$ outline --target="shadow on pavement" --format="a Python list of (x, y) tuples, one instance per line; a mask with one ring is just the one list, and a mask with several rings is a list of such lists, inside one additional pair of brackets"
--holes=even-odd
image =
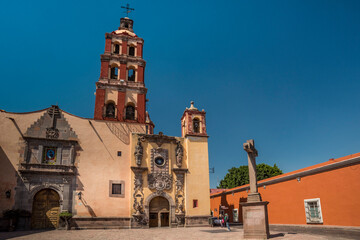
[(26, 231), (22, 231), (4, 232), (0, 232), (0, 240), (10, 239), (12, 238), (21, 237), (33, 234), (45, 232), (50, 231), (56, 231), (52, 229), (44, 229), (42, 230), (38, 230)]
[(276, 234), (270, 234), (270, 238), (283, 237), (286, 235), (283, 233), (278, 233)]
[[(224, 229), (220, 229), (206, 230), (201, 230), (199, 231), (210, 233), (223, 233), (228, 232), (226, 228), (222, 228)], [(231, 229), (231, 232), (238, 232), (237, 230)]]

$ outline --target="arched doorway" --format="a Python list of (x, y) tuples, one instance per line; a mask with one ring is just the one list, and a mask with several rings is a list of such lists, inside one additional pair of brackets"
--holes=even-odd
[(169, 226), (169, 220), (170, 222), (169, 213), (170, 215), (169, 208), (169, 203), (167, 199), (163, 197), (159, 196), (152, 199), (149, 205), (149, 227), (164, 227)]
[(51, 189), (45, 189), (38, 192), (34, 197), (33, 203), (32, 214), (31, 224), (33, 229), (57, 228), (59, 220), (60, 202), (59, 203), (60, 198), (57, 192)]

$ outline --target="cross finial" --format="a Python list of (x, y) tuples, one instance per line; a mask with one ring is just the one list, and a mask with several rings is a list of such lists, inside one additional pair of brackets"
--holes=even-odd
[(136, 9), (128, 7), (131, 5), (127, 4), (126, 3), (126, 7), (122, 6), (120, 7), (126, 9), (125, 14), (126, 12), (126, 17), (128, 17), (128, 14)]

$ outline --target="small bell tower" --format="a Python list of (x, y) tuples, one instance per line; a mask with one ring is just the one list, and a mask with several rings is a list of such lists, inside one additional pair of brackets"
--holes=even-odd
[(197, 136), (208, 137), (206, 130), (206, 121), (205, 117), (206, 113), (204, 110), (200, 111), (195, 107), (194, 106), (194, 101), (191, 101), (191, 105), (190, 108), (186, 108), (183, 114), (181, 119), (182, 137), (191, 136)]

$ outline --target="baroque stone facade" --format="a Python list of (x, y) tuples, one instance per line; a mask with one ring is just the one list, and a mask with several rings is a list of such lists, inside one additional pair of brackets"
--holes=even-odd
[(100, 77), (96, 84), (96, 94), (94, 119), (78, 117), (64, 111), (55, 105), (43, 110), (27, 113), (11, 113), (0, 110), (0, 189), (7, 193), (0, 195), (0, 213), (7, 209), (27, 210), (31, 216), (28, 228), (60, 228), (63, 224), (59, 214), (65, 211), (71, 213), (70, 227), (74, 229), (97, 228), (128, 228), (171, 227), (193, 225), (185, 219), (196, 217), (198, 225), (207, 225), (210, 205), (209, 198), (208, 151), (205, 117), (205, 111), (198, 111), (193, 104), (183, 114), (180, 137), (167, 136), (161, 132), (154, 134), (154, 125), (146, 109), (146, 92), (144, 74), (146, 63), (143, 57), (143, 48), (144, 40), (136, 35), (133, 30), (133, 21), (127, 18), (121, 18), (119, 29), (105, 35), (105, 50), (101, 57)]

